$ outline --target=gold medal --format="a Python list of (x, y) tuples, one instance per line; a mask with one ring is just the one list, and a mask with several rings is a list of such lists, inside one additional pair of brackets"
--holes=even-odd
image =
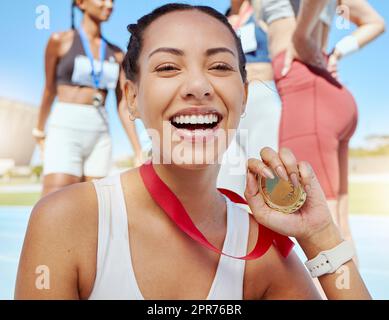
[(271, 179), (260, 177), (259, 182), (259, 190), (263, 196), (264, 200), (269, 207), (275, 210), (279, 211), (283, 213), (289, 214), (294, 212), (301, 208), (304, 203), (306, 199), (306, 194), (301, 185), (296, 188), (290, 181), (286, 181), (275, 176), (275, 178)]

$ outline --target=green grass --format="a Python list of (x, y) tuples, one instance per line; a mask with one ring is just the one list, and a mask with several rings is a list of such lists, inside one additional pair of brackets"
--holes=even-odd
[(35, 204), (38, 201), (40, 197), (40, 193), (0, 193), (0, 206), (31, 206)]
[(378, 183), (370, 182), (355, 182), (350, 184), (349, 189), (349, 202), (350, 212), (357, 214), (389, 214), (389, 182), (376, 182)]
[(389, 154), (389, 145), (384, 145), (386, 146), (381, 146), (376, 149), (372, 150), (367, 150), (363, 148), (351, 149), (349, 151), (349, 156), (352, 157), (360, 158), (361, 157), (367, 157), (384, 156), (388, 156)]
[(0, 186), (5, 186), (27, 184), (31, 184), (38, 183), (36, 179), (32, 179), (29, 177), (12, 177), (9, 182), (3, 179), (0, 179)]
[[(389, 214), (389, 182), (386, 183), (382, 182), (377, 183), (367, 182), (354, 182), (350, 184), (349, 191), (349, 200), (350, 212), (354, 214)], [(32, 206), (39, 200), (40, 194), (38, 193), (0, 193), (0, 206), (11, 206), (15, 205), (28, 206)]]

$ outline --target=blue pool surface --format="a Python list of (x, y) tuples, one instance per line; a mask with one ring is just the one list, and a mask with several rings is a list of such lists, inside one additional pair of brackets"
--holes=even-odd
[[(351, 225), (357, 247), (360, 265), (360, 270), (368, 288), (374, 299), (382, 299), (389, 300), (389, 216), (355, 215), (351, 215)], [(18, 263), (19, 258), (29, 217), (31, 211), (31, 207), (0, 207), (0, 300), (9, 299), (13, 299), (13, 295)], [(297, 248), (296, 250), (301, 259), (305, 261), (301, 249)]]

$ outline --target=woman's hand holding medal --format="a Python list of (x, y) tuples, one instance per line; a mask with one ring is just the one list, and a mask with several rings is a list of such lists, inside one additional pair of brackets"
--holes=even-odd
[[(260, 153), (261, 159), (249, 159), (248, 164), (246, 189), (245, 196), (253, 215), (257, 222), (274, 231), (287, 236), (295, 237), (300, 244), (305, 243), (315, 246), (320, 247), (329, 240), (333, 242), (341, 241), (339, 232), (332, 219), (331, 214), (325, 196), (317, 179), (310, 165), (306, 162), (297, 162), (293, 153), (288, 148), (282, 148), (279, 153), (267, 147), (262, 149)], [(292, 191), (302, 187), (306, 194), (306, 201), (298, 210), (291, 214), (286, 214), (268, 204), (270, 202), (266, 198), (266, 190), (261, 192), (259, 180), (272, 182), (272, 176), (277, 179), (273, 172), (277, 173), (279, 180), (283, 183), (288, 180), (287, 184)], [(280, 191), (276, 187), (273, 190), (274, 194)], [(292, 200), (299, 201), (299, 199), (290, 199)], [(305, 193), (301, 191), (301, 196)]]

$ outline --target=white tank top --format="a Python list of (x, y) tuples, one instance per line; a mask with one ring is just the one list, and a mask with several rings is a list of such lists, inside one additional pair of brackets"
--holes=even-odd
[[(119, 173), (102, 179), (93, 181), (96, 190), (98, 202), (98, 241), (96, 275), (95, 282), (89, 299), (144, 300), (137, 283), (131, 259), (131, 249), (129, 243), (128, 223), (125, 202)], [(243, 300), (243, 283), (245, 267), (245, 260), (236, 259), (221, 255), (213, 283), (206, 299), (213, 300)], [(225, 197), (227, 205), (227, 230), (222, 252), (235, 256), (246, 256), (249, 230), (249, 213)]]

